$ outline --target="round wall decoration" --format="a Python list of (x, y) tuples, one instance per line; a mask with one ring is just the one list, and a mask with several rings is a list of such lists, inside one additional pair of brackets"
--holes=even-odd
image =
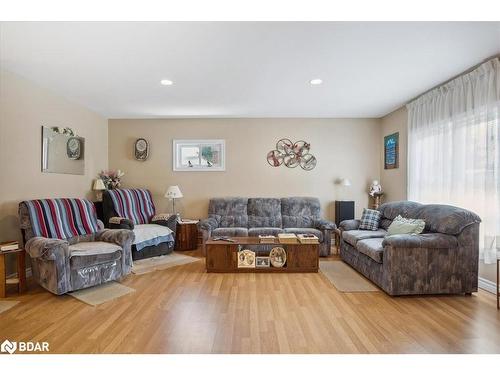
[(149, 143), (143, 138), (138, 138), (134, 144), (134, 155), (135, 159), (139, 161), (146, 161), (149, 155)]
[(66, 146), (67, 154), (68, 158), (72, 160), (76, 160), (80, 159), (81, 155), (82, 144), (80, 139), (77, 137), (70, 137), (67, 142), (67, 148)]
[(277, 150), (271, 150), (267, 155), (267, 160), (270, 165), (274, 167), (276, 167), (280, 166), (283, 162), (283, 155)]
[(280, 140), (279, 140), (276, 145), (276, 149), (279, 153), (284, 154), (288, 154), (293, 153), (293, 142), (290, 140), (285, 138)]
[(310, 153), (310, 143), (300, 140), (294, 143), (290, 139), (284, 138), (278, 141), (276, 145), (276, 149), (268, 152), (267, 156), (267, 160), (270, 165), (274, 167), (278, 167), (282, 164), (289, 168), (295, 168), (300, 165), (303, 170), (309, 171), (315, 168), (317, 163), (317, 158)]
[(283, 267), (286, 263), (287, 257), (285, 249), (282, 247), (274, 247), (270, 252), (269, 258), (272, 266), (275, 267), (279, 268)]
[(300, 164), (301, 168), (307, 171), (311, 170), (315, 168), (317, 162), (315, 157), (314, 156), (310, 154), (306, 154), (300, 158)]

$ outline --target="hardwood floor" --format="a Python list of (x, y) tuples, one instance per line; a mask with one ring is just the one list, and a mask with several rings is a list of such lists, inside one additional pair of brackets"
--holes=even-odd
[(137, 291), (97, 307), (89, 306), (69, 296), (55, 296), (31, 283), (27, 293), (20, 296), (10, 294), (9, 299), (22, 301), (18, 305), (0, 315), (0, 340), (33, 341), (49, 341), (51, 353), (500, 353), (500, 315), (493, 295), (483, 291), (470, 296), (416, 297), (390, 297), (382, 292), (352, 293), (339, 293), (322, 274), (206, 274), (203, 259), (201, 261), (143, 275), (131, 275), (121, 282)]

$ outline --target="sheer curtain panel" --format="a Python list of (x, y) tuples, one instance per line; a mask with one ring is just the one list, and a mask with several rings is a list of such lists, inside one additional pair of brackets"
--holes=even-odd
[(421, 96), (407, 105), (408, 113), (408, 198), (419, 202), (449, 204), (466, 208), (478, 214), (482, 218), (480, 239), (481, 257), (488, 263), (493, 263), (500, 246), (500, 61), (497, 57), (484, 63), (469, 73), (463, 75)]

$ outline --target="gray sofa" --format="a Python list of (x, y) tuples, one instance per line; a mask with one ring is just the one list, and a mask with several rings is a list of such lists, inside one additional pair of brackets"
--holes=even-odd
[(335, 223), (320, 218), (320, 204), (318, 198), (304, 197), (274, 198), (257, 198), (230, 197), (211, 199), (209, 203), (208, 218), (200, 221), (198, 226), (203, 235), (203, 249), (205, 253), (205, 241), (211, 236), (245, 236), (274, 235), (281, 233), (311, 233), (316, 235), (320, 242), (320, 256), (326, 256), (330, 254), (332, 232), (335, 228)]
[[(410, 201), (388, 202), (379, 207), (382, 216), (378, 231), (359, 230), (360, 220), (348, 220), (340, 223), (341, 237), (340, 254), (342, 259), (377, 285), (390, 295), (441, 294), (469, 294), (477, 291), (478, 281), (479, 233), (480, 218), (472, 212), (456, 207), (436, 204), (424, 205)], [(423, 233), (418, 235), (397, 235), (387, 236), (387, 229), (394, 218), (399, 215), (408, 218), (423, 219), (426, 225)]]

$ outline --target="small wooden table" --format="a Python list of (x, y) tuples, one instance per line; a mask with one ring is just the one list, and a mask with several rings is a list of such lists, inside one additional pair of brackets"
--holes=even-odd
[[(0, 251), (0, 298), (6, 298), (6, 286), (9, 285), (14, 284), (18, 285), (18, 292), (20, 293), (24, 291), (26, 287), (25, 255), (25, 249), (18, 249), (14, 250)], [(6, 274), (6, 266), (5, 257), (11, 254), (17, 255), (17, 278), (11, 278), (7, 279)]]
[(497, 281), (496, 286), (497, 307), (497, 309), (500, 309), (500, 284), (499, 286), (500, 280), (500, 251), (497, 255), (497, 268), (496, 277)]
[(185, 222), (181, 220), (177, 222), (176, 234), (175, 245), (175, 250), (177, 251), (196, 250), (198, 245), (198, 237), (197, 220), (186, 220)]
[[(222, 273), (246, 273), (250, 272), (261, 273), (269, 273), (273, 272), (280, 273), (295, 273), (318, 272), (319, 266), (319, 244), (304, 244), (300, 243), (292, 244), (282, 244), (277, 241), (275, 244), (264, 244), (256, 237), (231, 237), (235, 242), (207, 240), (205, 244), (206, 246), (206, 266), (207, 272)], [(287, 259), (284, 267), (242, 268), (238, 268), (238, 264), (237, 255), (240, 248), (245, 249), (245, 245), (257, 245), (264, 246), (268, 248), (277, 247), (282, 247), (286, 250)]]

